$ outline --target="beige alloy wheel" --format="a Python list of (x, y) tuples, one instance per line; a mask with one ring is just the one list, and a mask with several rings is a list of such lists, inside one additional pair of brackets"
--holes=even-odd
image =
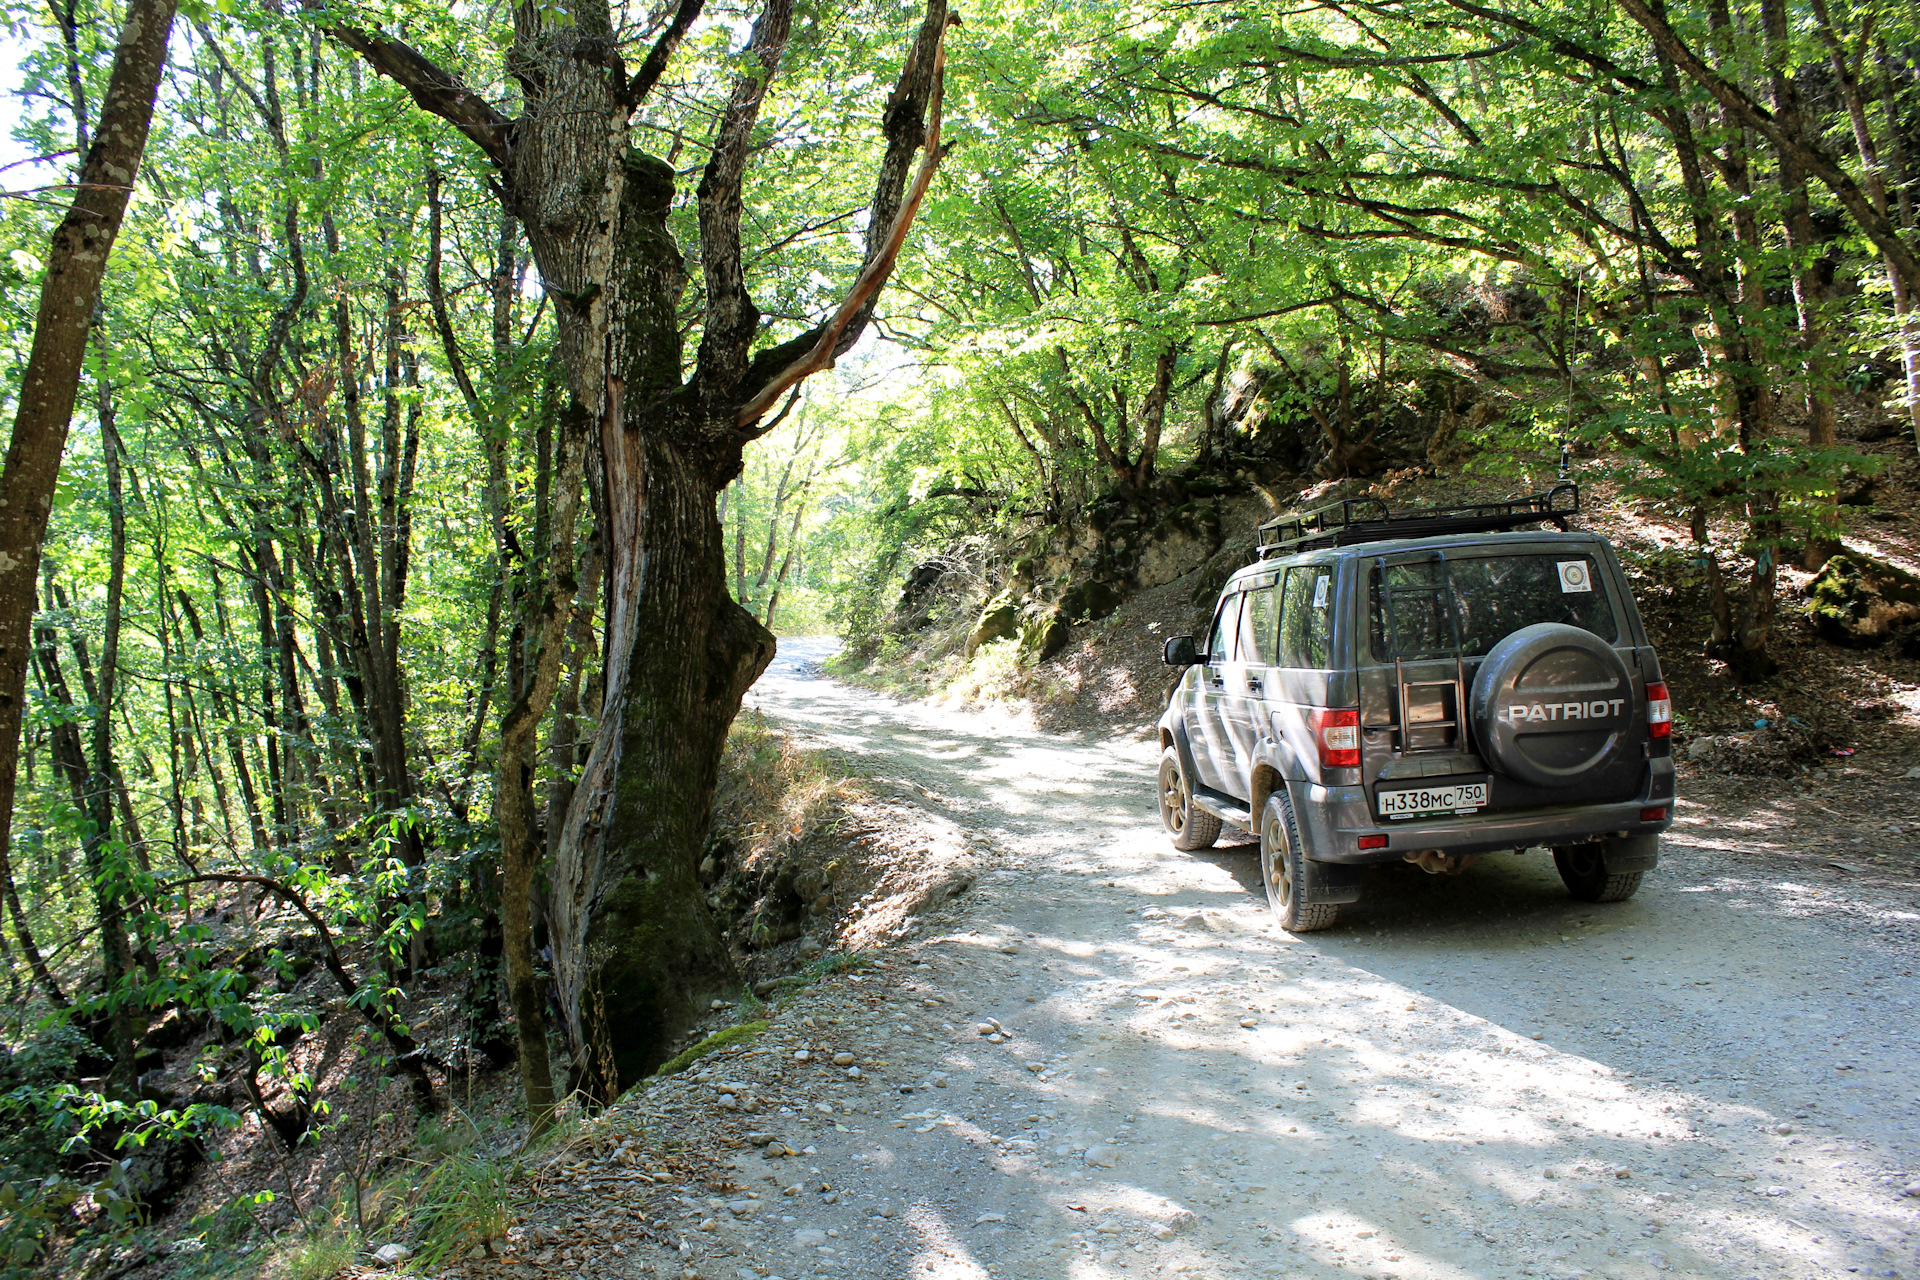
[(1260, 859), (1269, 905), (1279, 926), (1286, 931), (1300, 933), (1323, 930), (1336, 922), (1339, 907), (1332, 904), (1308, 904), (1302, 901), (1300, 888), (1304, 875), (1303, 857), (1297, 827), (1288, 801), (1282, 792), (1269, 797), (1263, 811), (1260, 828)]
[(1201, 850), (1212, 846), (1220, 835), (1221, 825), (1219, 818), (1195, 806), (1176, 748), (1170, 746), (1163, 750), (1158, 773), (1158, 786), (1160, 809), (1163, 825), (1170, 835), (1175, 848), (1185, 851)]

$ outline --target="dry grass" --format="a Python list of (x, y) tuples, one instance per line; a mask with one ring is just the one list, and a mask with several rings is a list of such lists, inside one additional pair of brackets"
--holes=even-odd
[(770, 857), (779, 857), (829, 828), (844, 807), (862, 794), (855, 782), (836, 771), (825, 752), (799, 747), (756, 711), (743, 713), (731, 728), (721, 765), (714, 810), (714, 829), (725, 834), (743, 854), (744, 865), (751, 867)]

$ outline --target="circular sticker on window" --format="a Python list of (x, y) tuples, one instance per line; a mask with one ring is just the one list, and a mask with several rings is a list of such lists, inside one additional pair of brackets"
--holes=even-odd
[(1557, 567), (1562, 593), (1583, 593), (1592, 591), (1590, 571), (1587, 561), (1558, 562)]

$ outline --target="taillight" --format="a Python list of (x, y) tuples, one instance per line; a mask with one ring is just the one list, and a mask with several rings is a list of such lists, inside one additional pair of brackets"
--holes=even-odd
[(1322, 768), (1356, 768), (1360, 766), (1359, 733), (1359, 713), (1357, 709), (1315, 709), (1312, 715), (1312, 726)]
[(1664, 682), (1650, 681), (1645, 686), (1647, 702), (1647, 717), (1649, 737), (1657, 739), (1670, 737), (1672, 728), (1672, 709), (1668, 689)]

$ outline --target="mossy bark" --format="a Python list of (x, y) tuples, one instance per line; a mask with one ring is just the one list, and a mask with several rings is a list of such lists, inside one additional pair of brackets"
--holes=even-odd
[(555, 975), (574, 1048), (573, 1086), (607, 1099), (673, 1055), (673, 1043), (714, 995), (736, 990), (741, 981), (697, 879), (725, 736), (746, 691), (775, 655), (774, 637), (727, 592), (716, 497), (724, 482), (708, 460), (674, 442), (668, 431), (646, 431), (637, 438), (645, 495), (636, 541), (613, 557), (620, 594), (610, 602), (610, 626), (627, 634), (624, 658), (610, 652), (609, 701), (554, 863), (553, 928)]

